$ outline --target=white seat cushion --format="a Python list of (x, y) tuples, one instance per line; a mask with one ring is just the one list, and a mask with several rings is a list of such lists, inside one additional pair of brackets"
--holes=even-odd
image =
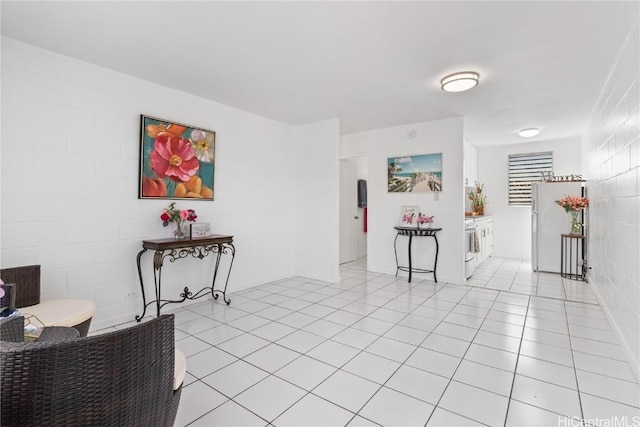
[(186, 373), (186, 357), (182, 352), (175, 348), (174, 378), (173, 390), (176, 390), (183, 384)]
[[(94, 316), (96, 308), (95, 303), (86, 300), (70, 299), (60, 299), (41, 302), (36, 305), (24, 307), (20, 309), (21, 313), (25, 315), (27, 321), (40, 326), (64, 326), (71, 327), (79, 324)], [(37, 319), (29, 319), (29, 315), (34, 315)]]

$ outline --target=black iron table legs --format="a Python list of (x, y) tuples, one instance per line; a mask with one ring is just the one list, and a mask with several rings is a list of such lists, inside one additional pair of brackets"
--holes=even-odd
[[(428, 228), (406, 227), (393, 227), (397, 230), (397, 234), (394, 240), (394, 249), (396, 261), (396, 278), (399, 271), (406, 271), (409, 273), (408, 282), (411, 282), (413, 272), (420, 273), (433, 273), (434, 280), (437, 284), (437, 277), (436, 273), (439, 249), (439, 244), (436, 234), (443, 229), (439, 228)], [(435, 241), (435, 256), (433, 269), (415, 268), (413, 266), (412, 253), (412, 240), (414, 236), (417, 237), (433, 237)], [(399, 236), (408, 236), (408, 266), (401, 266), (398, 261), (397, 244), (397, 240)]]
[[(155, 303), (157, 316), (160, 315), (161, 308), (168, 304), (175, 303), (181, 303), (188, 299), (193, 300), (210, 294), (216, 301), (221, 294), (223, 300), (228, 306), (231, 301), (225, 296), (235, 255), (235, 248), (232, 242), (232, 236), (213, 235), (211, 236), (186, 240), (162, 239), (143, 241), (143, 248), (137, 255), (137, 266), (143, 303), (142, 314), (134, 317), (139, 322), (145, 316), (147, 307)], [(212, 281), (210, 286), (205, 287), (194, 293), (186, 286), (179, 295), (180, 299), (173, 300), (162, 298), (162, 268), (166, 258), (171, 262), (184, 258), (191, 257), (202, 259), (211, 254), (215, 256)], [(154, 249), (153, 267), (155, 299), (147, 302), (141, 266), (142, 255), (149, 249)], [(215, 286), (222, 256), (228, 254), (232, 255), (223, 289), (216, 289)]]

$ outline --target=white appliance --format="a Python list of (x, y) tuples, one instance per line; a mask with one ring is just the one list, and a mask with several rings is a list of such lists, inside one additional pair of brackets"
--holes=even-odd
[(465, 278), (469, 278), (473, 273), (475, 269), (476, 259), (476, 254), (474, 250), (474, 240), (477, 227), (474, 219), (466, 219), (465, 222)]
[(534, 271), (560, 273), (561, 259), (561, 234), (568, 234), (570, 230), (570, 215), (561, 207), (555, 201), (567, 196), (583, 196), (582, 182), (541, 182), (532, 184), (532, 267)]

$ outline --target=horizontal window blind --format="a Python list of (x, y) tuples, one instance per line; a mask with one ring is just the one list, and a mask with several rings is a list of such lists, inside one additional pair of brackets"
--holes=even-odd
[(553, 171), (553, 152), (542, 152), (540, 153), (518, 154), (509, 155), (509, 192), (508, 197), (509, 205), (531, 205), (531, 184), (542, 180), (542, 173), (549, 173)]

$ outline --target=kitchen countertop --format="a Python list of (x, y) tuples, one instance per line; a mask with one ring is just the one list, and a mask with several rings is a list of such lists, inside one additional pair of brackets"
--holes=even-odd
[(483, 215), (469, 216), (465, 215), (465, 220), (470, 219), (476, 220), (491, 219), (494, 217), (490, 215)]

